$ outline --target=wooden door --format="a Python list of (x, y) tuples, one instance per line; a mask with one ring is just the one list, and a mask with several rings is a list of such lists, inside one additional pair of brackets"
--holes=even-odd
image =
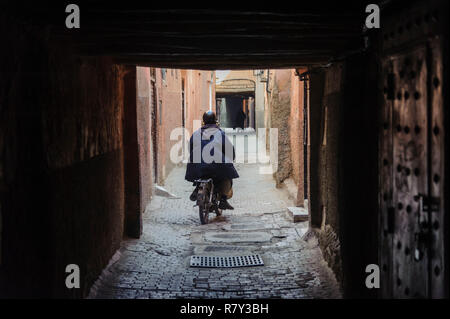
[(384, 91), (384, 100), (381, 113), (380, 152), (379, 162), (380, 168), (380, 262), (382, 270), (381, 287), (381, 297), (406, 298), (426, 298), (441, 297), (445, 296), (444, 263), (444, 180), (443, 101), (441, 83), (443, 76), (441, 38), (435, 37), (424, 42), (404, 47), (403, 50), (388, 54), (382, 60), (382, 72)]

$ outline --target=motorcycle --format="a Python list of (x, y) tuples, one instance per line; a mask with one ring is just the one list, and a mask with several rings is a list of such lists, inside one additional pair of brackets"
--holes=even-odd
[(222, 215), (222, 209), (219, 209), (220, 195), (216, 189), (212, 177), (207, 179), (199, 179), (195, 181), (196, 186), (198, 190), (197, 193), (196, 205), (199, 209), (199, 215), (201, 224), (208, 224), (209, 220), (209, 213), (215, 213), (217, 217)]

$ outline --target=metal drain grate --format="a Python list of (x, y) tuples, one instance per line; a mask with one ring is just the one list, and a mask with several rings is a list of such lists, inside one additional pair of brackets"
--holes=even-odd
[(232, 256), (222, 257), (224, 256), (191, 256), (190, 263), (190, 267), (218, 268), (246, 267), (255, 266), (263, 266), (264, 263), (260, 255), (256, 254), (257, 255)]

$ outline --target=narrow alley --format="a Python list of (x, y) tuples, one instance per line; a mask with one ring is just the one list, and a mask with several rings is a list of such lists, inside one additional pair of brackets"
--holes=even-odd
[[(341, 293), (334, 275), (323, 259), (315, 238), (311, 236), (308, 242), (302, 239), (308, 228), (308, 222), (293, 223), (288, 214), (286, 208), (293, 205), (286, 189), (275, 189), (275, 182), (270, 174), (259, 174), (258, 164), (235, 164), (241, 177), (235, 180), (233, 197), (231, 201), (235, 207), (234, 211), (226, 210), (221, 217), (215, 218), (207, 225), (200, 225), (197, 209), (189, 199), (192, 188), (191, 184), (184, 180), (185, 167), (175, 167), (167, 178), (165, 188), (176, 197), (156, 196), (148, 206), (144, 215), (144, 230), (141, 239), (127, 239), (122, 242), (122, 246), (91, 291), (90, 298), (341, 298)], [(230, 268), (194, 268), (189, 266), (190, 255), (227, 256), (250, 255), (261, 254), (265, 266)]]
[(170, 299), (170, 306), (190, 297), (206, 304), (222, 298), (272, 299), (267, 303), (277, 303), (276, 299), (295, 299), (296, 310), (300, 299), (438, 299), (450, 297), (450, 133), (448, 28), (450, 0), (303, 1), (300, 6), (277, 3), (268, 9), (246, 8), (241, 4), (217, 8), (161, 8), (155, 2), (102, 0), (66, 2), (0, 0), (0, 29), (5, 45), (0, 54), (0, 299), (129, 299)]

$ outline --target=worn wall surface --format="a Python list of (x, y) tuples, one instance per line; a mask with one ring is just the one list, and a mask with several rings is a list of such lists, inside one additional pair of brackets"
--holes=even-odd
[(143, 213), (152, 196), (153, 179), (152, 172), (151, 135), (151, 105), (152, 93), (150, 79), (150, 68), (146, 67), (136, 67), (137, 83), (136, 81), (137, 98), (136, 102), (137, 114), (137, 123), (139, 162), (139, 180), (141, 213)]
[[(158, 113), (157, 125), (158, 137), (158, 183), (163, 185), (165, 179), (176, 164), (171, 158), (171, 150), (182, 140), (182, 136), (178, 133), (173, 133), (176, 128), (181, 129), (183, 115), (185, 119), (185, 127), (188, 131), (187, 138), (192, 134), (193, 130), (199, 127), (204, 112), (209, 110), (210, 96), (210, 84), (214, 77), (214, 72), (208, 71), (171, 69), (166, 69), (165, 80), (162, 79), (162, 69), (157, 68), (156, 73)], [(215, 94), (214, 85), (211, 85), (211, 94), (212, 108), (215, 112)], [(183, 113), (183, 102), (182, 98), (183, 82), (184, 82), (185, 99), (184, 114)], [(181, 151), (173, 154), (181, 155)], [(198, 121), (196, 127), (194, 121)], [(172, 132), (174, 135), (171, 141)]]
[(137, 119), (137, 109), (136, 105), (137, 101), (136, 82), (136, 67), (128, 67), (123, 79), (124, 85), (124, 105), (123, 128), (124, 179), (125, 201), (124, 209), (125, 215), (124, 222), (125, 234), (138, 239), (141, 234), (142, 230), (142, 222), (140, 196), (139, 173), (139, 159), (138, 142)]
[(258, 134), (258, 128), (264, 128), (265, 126), (265, 97), (266, 85), (265, 87), (266, 82), (262, 82), (261, 80), (264, 76), (265, 78), (264, 74), (265, 73), (261, 74), (256, 77), (255, 96), (255, 128)]
[[(291, 175), (294, 181), (297, 186), (296, 203), (299, 207), (304, 205), (304, 127), (304, 117), (303, 113), (304, 99), (304, 82), (300, 80), (296, 73), (296, 69), (292, 69), (291, 71), (290, 112), (289, 124), (292, 173)], [(300, 74), (308, 70), (306, 69), (298, 69)]]
[[(157, 182), (163, 186), (165, 179), (175, 165), (170, 158), (170, 151), (171, 149), (177, 141), (175, 140), (170, 140), (170, 136), (173, 129), (182, 127), (182, 86), (180, 70), (168, 69), (162, 69), (156, 68), (156, 74), (157, 92), (158, 96), (157, 101), (158, 108), (157, 112), (158, 116), (157, 120), (158, 142), (157, 148), (158, 164), (158, 174)], [(163, 74), (165, 71), (165, 76), (163, 79)]]
[[(365, 288), (365, 265), (376, 263), (377, 205), (376, 189), (377, 185), (377, 143), (376, 126), (377, 110), (376, 106), (377, 94), (376, 78), (377, 74), (377, 64), (372, 55), (355, 55), (324, 70), (317, 70), (311, 74), (310, 125), (309, 166), (309, 209), (311, 218), (310, 223), (317, 235), (323, 255), (341, 283), (346, 297), (373, 297), (376, 293)], [(366, 74), (364, 70), (372, 70)]]
[(319, 162), (321, 145), (322, 117), (323, 108), (322, 106), (324, 86), (324, 72), (319, 71), (317, 72), (311, 72), (309, 84), (310, 88), (310, 94), (308, 112), (308, 158), (307, 162), (308, 184), (308, 208), (310, 219), (310, 226), (314, 228), (320, 228), (322, 223), (322, 213), (320, 196), (320, 179), (318, 173), (320, 167)]
[(210, 100), (210, 86), (211, 88), (211, 96), (212, 110), (216, 112), (216, 108), (215, 87), (214, 83), (215, 79), (215, 72), (211, 71), (193, 70), (186, 70), (184, 74), (186, 86), (186, 127), (190, 134), (200, 127), (193, 122), (197, 121), (201, 121), (196, 123), (201, 126), (201, 122), (203, 113), (209, 110)]
[(281, 69), (279, 70), (273, 70), (273, 77), (271, 85), (270, 104), (270, 128), (278, 128), (278, 168), (274, 175), (277, 187), (280, 187), (282, 182), (291, 175), (292, 169), (292, 165), (290, 147), (290, 136), (289, 127), (291, 107), (291, 69)]
[(266, 149), (269, 150), (270, 148), (270, 138), (271, 118), (271, 114), (272, 114), (270, 101), (273, 89), (273, 84), (274, 70), (266, 70), (268, 71), (264, 74), (267, 74), (267, 81), (265, 86), (266, 88), (264, 92), (264, 97), (265, 95), (264, 102), (264, 121), (266, 141)]
[[(9, 297), (66, 296), (79, 297), (87, 293), (89, 287), (119, 246), (123, 232), (123, 216), (124, 199), (122, 137), (123, 95), (122, 68), (111, 63), (107, 58), (81, 59), (73, 56), (63, 46), (51, 44), (45, 38), (45, 32), (18, 24), (1, 16), (0, 21), (5, 43), (10, 43), (1, 53), (0, 98), (0, 140), (2, 229), (2, 263), (0, 267), (0, 295)], [(81, 289), (68, 290), (65, 286), (65, 267), (69, 264), (78, 264), (81, 272)]]
[(339, 162), (340, 150), (339, 145), (340, 139), (342, 122), (341, 117), (343, 105), (342, 100), (342, 77), (344, 65), (341, 63), (333, 66), (325, 72), (323, 95), (322, 104), (318, 107), (322, 108), (321, 113), (319, 137), (318, 171), (317, 173), (319, 181), (318, 211), (317, 214), (321, 215), (319, 243), (326, 260), (335, 272), (338, 280), (342, 281), (340, 241), (338, 236), (340, 229), (338, 217), (339, 211), (340, 172)]
[(126, 73), (124, 77), (125, 92), (124, 97), (124, 118), (123, 122), (124, 130), (124, 170), (125, 174), (124, 178), (125, 184), (125, 234), (130, 237), (139, 238), (142, 232), (143, 226), (142, 217), (146, 207), (152, 196), (152, 176), (151, 129), (151, 103), (152, 93), (150, 85), (150, 68), (131, 66), (126, 68)]
[[(267, 94), (266, 113), (266, 128), (274, 128), (278, 129), (278, 168), (274, 176), (278, 188), (286, 179), (292, 178), (291, 184), (297, 189), (293, 195), (296, 205), (303, 206), (304, 194), (304, 162), (303, 139), (304, 131), (303, 116), (304, 94), (303, 85), (296, 73), (296, 69), (281, 69), (277, 70), (270, 70), (269, 89)], [(303, 73), (307, 69), (298, 69)], [(269, 134), (268, 129), (266, 134)]]

